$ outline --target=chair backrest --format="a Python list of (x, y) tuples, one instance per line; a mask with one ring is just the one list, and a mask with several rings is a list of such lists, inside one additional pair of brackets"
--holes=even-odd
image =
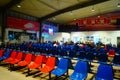
[(16, 59), (21, 60), (23, 56), (23, 52), (18, 52)]
[(43, 57), (42, 61), (44, 62), (42, 63), (46, 63), (47, 59), (46, 55), (42, 55)]
[(86, 55), (85, 51), (79, 51), (79, 53), (78, 58), (83, 59), (87, 56)]
[(96, 78), (94, 79), (98, 80), (100, 78), (106, 80), (113, 80), (113, 69), (111, 65), (104, 64), (100, 64), (97, 71)]
[(27, 54), (26, 55), (24, 61), (28, 62), (29, 63), (30, 63), (32, 59), (32, 55), (33, 54), (29, 53)]
[(94, 60), (95, 56), (92, 52), (88, 52), (86, 55), (86, 59), (90, 60)]
[(108, 61), (108, 57), (107, 54), (101, 54), (101, 52), (98, 56), (98, 61), (103, 62), (107, 62)]
[(113, 60), (112, 63), (115, 64), (120, 64), (120, 55), (115, 55)]
[(4, 54), (2, 55), (7, 58), (7, 56), (8, 58), (10, 54), (10, 50), (6, 50)]
[(114, 56), (115, 54), (115, 50), (110, 49), (108, 53), (108, 56)]
[(100, 48), (99, 51), (99, 52), (104, 54), (105, 52), (104, 48)]
[(55, 57), (48, 57), (46, 64), (46, 66), (55, 67), (56, 59)]
[(88, 66), (87, 62), (79, 61), (78, 61), (75, 67), (74, 71), (78, 73), (87, 74), (88, 70)]
[(70, 51), (68, 56), (71, 58), (76, 57), (76, 52), (74, 51)]
[(32, 54), (32, 61), (34, 61), (36, 57), (36, 56), (33, 52)]
[(11, 58), (15, 58), (17, 54), (17, 52), (16, 51), (12, 51), (10, 56)]
[(66, 70), (68, 69), (68, 59), (62, 59), (64, 58), (60, 59), (59, 63), (58, 64), (58, 68)]
[(42, 64), (42, 62), (43, 56), (41, 55), (37, 55), (34, 61), (34, 63), (38, 64)]

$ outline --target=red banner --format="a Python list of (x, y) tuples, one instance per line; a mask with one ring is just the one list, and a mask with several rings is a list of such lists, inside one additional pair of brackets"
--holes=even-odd
[(24, 19), (17, 18), (8, 16), (7, 19), (7, 27), (12, 28), (20, 29), (25, 30), (37, 30), (38, 32), (40, 25), (40, 23), (28, 20)]
[(78, 23), (79, 26), (83, 26), (84, 24), (83, 20), (79, 20)]
[(85, 26), (90, 26), (91, 24), (91, 26), (96, 25), (100, 24), (98, 25), (103, 25), (103, 24), (107, 25), (111, 24), (112, 20), (111, 22), (112, 18), (104, 17), (99, 17), (101, 18), (98, 17), (96, 18), (91, 18), (78, 20), (78, 26), (87, 25)]
[(87, 19), (87, 25), (91, 25), (92, 24), (92, 20), (91, 19)]

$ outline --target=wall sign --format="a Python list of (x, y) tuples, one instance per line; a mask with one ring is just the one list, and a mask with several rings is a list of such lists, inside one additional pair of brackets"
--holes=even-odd
[(7, 16), (7, 27), (12, 28), (20, 29), (25, 30), (33, 30), (38, 31), (40, 27), (40, 23), (28, 20), (24, 19), (18, 18)]

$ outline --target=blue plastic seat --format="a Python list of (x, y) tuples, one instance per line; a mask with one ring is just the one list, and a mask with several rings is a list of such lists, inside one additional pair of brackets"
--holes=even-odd
[(113, 80), (114, 79), (113, 76), (114, 78), (113, 73), (113, 69), (111, 65), (104, 64), (100, 64), (97, 71), (95, 78), (95, 80)]
[(60, 60), (56, 69), (55, 69), (50, 73), (56, 75), (56, 77), (59, 77), (65, 74), (66, 72), (68, 75), (68, 59), (62, 59), (64, 58), (60, 59)]
[(1, 58), (0, 56), (0, 61), (1, 61), (9, 57), (10, 53), (10, 52), (9, 48), (8, 51), (7, 49)]
[(78, 61), (76, 65), (73, 73), (71, 74), (70, 79), (71, 80), (85, 80), (87, 76), (88, 72), (88, 66), (87, 62)]

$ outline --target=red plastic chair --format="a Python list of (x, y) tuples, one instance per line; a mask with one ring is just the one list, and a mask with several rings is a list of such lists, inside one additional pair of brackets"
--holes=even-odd
[(15, 64), (21, 61), (23, 56), (23, 53), (22, 52), (18, 52), (18, 53), (15, 59), (11, 61), (10, 60), (10, 64)]
[(110, 57), (114, 57), (115, 55), (115, 50), (111, 50), (113, 49), (109, 50), (108, 55)]
[(29, 64), (31, 62), (32, 58), (32, 54), (30, 53), (28, 53), (25, 57), (25, 59), (24, 60), (19, 62), (18, 65), (19, 66), (25, 66)]
[(23, 56), (23, 53), (22, 52), (18, 52), (18, 53), (15, 59), (14, 59), (8, 62), (10, 63), (9, 69), (12, 71), (14, 68), (14, 64), (15, 64), (21, 61)]
[(36, 57), (33, 63), (32, 63), (27, 66), (28, 70), (28, 75), (26, 76), (30, 75), (30, 69), (35, 69), (40, 67), (41, 65), (42, 67), (43, 57), (42, 55), (40, 55), (36, 56)]
[(4, 62), (8, 62), (8, 63), (16, 58), (17, 52), (16, 51), (12, 51), (12, 52), (9, 58), (8, 58), (2, 61)]
[(38, 57), (37, 55), (33, 63), (28, 65), (28, 68), (33, 69), (40, 67), (42, 65), (42, 61), (43, 57), (42, 55), (38, 55)]
[(39, 68), (40, 71), (42, 72), (49, 73), (49, 78), (50, 76), (50, 72), (55, 68), (56, 58), (54, 57), (49, 57), (47, 60), (47, 61), (44, 67), (43, 68)]
[(2, 57), (4, 52), (4, 50), (0, 50), (0, 57)]

